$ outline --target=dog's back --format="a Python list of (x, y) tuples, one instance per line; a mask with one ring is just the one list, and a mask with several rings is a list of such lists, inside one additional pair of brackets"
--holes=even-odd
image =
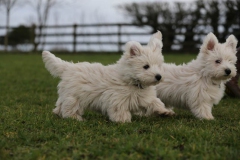
[[(189, 62), (191, 63), (181, 65), (177, 65), (170, 63), (164, 63), (161, 68), (162, 72), (164, 73), (163, 76), (163, 81), (156, 86), (157, 88), (157, 96), (164, 102), (166, 106), (170, 106), (174, 107), (176, 106), (185, 108), (188, 107), (189, 95), (191, 90), (193, 86), (199, 85), (201, 84), (197, 84), (197, 82), (200, 78), (200, 77), (197, 72), (192, 66), (192, 62)], [(196, 93), (199, 91), (197, 90), (194, 92)], [(187, 89), (190, 92), (186, 92)]]

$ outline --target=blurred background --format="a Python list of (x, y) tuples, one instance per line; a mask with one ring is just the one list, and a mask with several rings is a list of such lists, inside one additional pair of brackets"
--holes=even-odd
[(209, 32), (213, 32), (221, 42), (225, 42), (225, 40), (230, 34), (234, 34), (240, 41), (240, 0), (174, 0), (170, 1), (158, 0), (88, 0), (0, 0), (0, 51), (3, 52), (36, 52), (44, 50), (63, 52), (122, 52), (124, 49), (124, 44), (130, 40), (135, 40), (146, 45), (151, 35), (159, 29), (163, 35), (164, 52), (196, 53), (198, 51), (203, 39)]

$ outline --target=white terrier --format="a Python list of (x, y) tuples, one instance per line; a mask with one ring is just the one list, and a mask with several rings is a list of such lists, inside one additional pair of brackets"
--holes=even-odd
[(163, 63), (161, 68), (163, 73), (164, 79), (161, 83), (157, 85), (157, 95), (167, 107), (178, 107), (189, 108), (196, 117), (200, 119), (215, 119), (212, 115), (212, 110), (213, 104), (218, 104), (224, 94), (225, 86), (224, 84), (229, 80), (236, 75), (236, 69), (235, 64), (237, 59), (235, 53), (236, 55), (236, 50), (237, 42), (236, 38), (232, 35), (229, 36), (224, 44), (220, 44), (217, 39), (213, 33), (209, 33), (205, 39), (201, 47), (200, 52), (196, 60), (191, 61), (187, 64), (179, 65)]
[(174, 112), (165, 108), (164, 104), (157, 98), (155, 85), (159, 83), (161, 79), (160, 70), (161, 65), (163, 62), (163, 57), (161, 53), (162, 45), (162, 37), (161, 32), (158, 32), (152, 36), (151, 41), (147, 46), (141, 46), (140, 43), (132, 41), (126, 44), (126, 50), (119, 61), (116, 64), (105, 66), (99, 63), (93, 63), (91, 64), (87, 62), (77, 63), (71, 63), (64, 61), (47, 51), (43, 51), (42, 55), (47, 69), (53, 76), (62, 78), (58, 86), (58, 91), (59, 97), (56, 103), (56, 108), (52, 111), (56, 114), (65, 118), (70, 117), (78, 119), (79, 121), (83, 120), (82, 116), (85, 109), (96, 110), (108, 115), (110, 120), (116, 122), (131, 122), (131, 113), (148, 116), (154, 113), (161, 115), (172, 115)]

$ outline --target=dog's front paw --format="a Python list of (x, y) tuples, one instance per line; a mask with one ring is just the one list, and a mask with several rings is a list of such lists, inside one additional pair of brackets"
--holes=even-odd
[(168, 110), (168, 111), (163, 114), (163, 115), (170, 116), (174, 116), (175, 114), (176, 113), (172, 110)]
[(169, 111), (171, 116), (176, 115), (176, 114), (173, 110), (173, 108), (167, 108)]
[(175, 115), (175, 112), (174, 111), (170, 109), (171, 110), (168, 109), (164, 109), (166, 110), (156, 111), (155, 114), (162, 116), (171, 116)]
[(206, 120), (214, 120), (214, 119), (213, 115), (212, 117), (207, 117)]
[(214, 117), (212, 116), (203, 116), (201, 117), (196, 117), (199, 118), (201, 120), (214, 120)]
[(86, 119), (82, 118), (83, 117), (77, 114), (75, 114), (70, 117), (79, 121), (84, 121)]

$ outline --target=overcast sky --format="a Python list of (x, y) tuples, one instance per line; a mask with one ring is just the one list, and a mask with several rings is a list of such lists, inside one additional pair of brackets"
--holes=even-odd
[[(124, 16), (123, 12), (118, 9), (117, 10), (117, 6), (125, 3), (140, 2), (149, 2), (164, 1), (162, 0), (62, 0), (59, 4), (54, 7), (51, 11), (49, 19), (48, 24), (71, 24), (75, 23), (79, 24), (88, 23), (107, 23), (126, 22), (130, 22), (130, 19), (128, 17)], [(12, 10), (11, 14), (11, 18), (10, 25), (12, 26), (16, 26), (21, 24), (25, 24), (29, 25), (36, 22), (36, 13), (31, 5), (16, 5)], [(0, 11), (0, 24), (1, 26), (5, 25), (5, 13), (2, 8)], [(193, 1), (191, 0), (173, 0), (176, 1)]]

